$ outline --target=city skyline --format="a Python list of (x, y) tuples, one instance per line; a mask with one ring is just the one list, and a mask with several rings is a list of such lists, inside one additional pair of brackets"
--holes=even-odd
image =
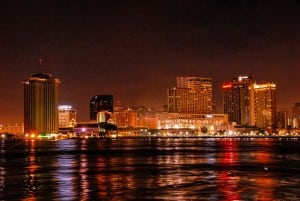
[[(87, 120), (89, 116), (89, 99), (98, 94), (113, 94), (115, 101), (125, 106), (142, 105), (157, 107), (167, 104), (167, 89), (175, 85), (177, 76), (194, 75), (213, 78), (213, 94), (216, 100), (217, 112), (222, 113), (222, 83), (240, 75), (252, 75), (257, 80), (273, 82), (277, 84), (278, 110), (289, 110), (295, 102), (299, 102), (300, 96), (297, 92), (299, 83), (300, 43), (299, 38), (299, 3), (292, 1), (263, 2), (255, 1), (233, 1), (229, 3), (213, 1), (162, 1), (140, 2), (136, 1), (120, 2), (103, 2), (91, 1), (87, 3), (66, 1), (57, 2), (53, 1), (43, 2), (36, 1), (22, 2), (1, 2), (2, 8), (0, 21), (3, 26), (0, 36), (2, 47), (0, 51), (0, 82), (3, 87), (0, 94), (0, 123), (23, 122), (23, 88), (21, 83), (26, 77), (36, 73), (49, 73), (61, 80), (59, 104), (69, 104), (78, 110), (78, 120)], [(38, 64), (40, 57), (43, 61), (42, 65)]]

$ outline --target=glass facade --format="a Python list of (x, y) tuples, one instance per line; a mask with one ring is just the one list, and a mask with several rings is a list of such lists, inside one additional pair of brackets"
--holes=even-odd
[(224, 113), (228, 115), (229, 121), (237, 123), (238, 125), (242, 125), (249, 126), (250, 122), (250, 92), (249, 88), (252, 83), (254, 83), (254, 81), (251, 76), (239, 76), (239, 77), (232, 79), (234, 80), (228, 83), (224, 84), (223, 84), (222, 88), (223, 94), (223, 105)]
[(95, 95), (90, 101), (90, 120), (97, 120), (97, 116), (98, 112), (105, 111), (109, 112), (113, 112), (113, 96), (111, 95)]

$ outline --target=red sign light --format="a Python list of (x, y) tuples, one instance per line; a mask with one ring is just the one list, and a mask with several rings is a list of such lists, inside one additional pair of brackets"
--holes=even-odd
[(232, 88), (232, 84), (231, 83), (229, 84), (223, 84), (222, 87), (224, 89)]

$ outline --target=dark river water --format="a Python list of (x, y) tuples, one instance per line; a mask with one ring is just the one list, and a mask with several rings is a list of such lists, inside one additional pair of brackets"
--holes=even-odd
[(257, 139), (243, 138), (239, 139), (203, 138), (189, 138), (141, 139), (73, 139), (54, 141), (28, 141), (22, 140), (0, 141), (0, 148), (1, 155), (0, 164), (0, 200), (170, 200), (174, 201), (183, 200), (300, 200), (300, 139)]

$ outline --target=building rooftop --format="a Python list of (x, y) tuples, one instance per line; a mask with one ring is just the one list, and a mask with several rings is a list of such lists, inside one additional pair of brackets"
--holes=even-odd
[(38, 74), (34, 74), (30, 77), (35, 78), (47, 79), (51, 78), (51, 75), (50, 74), (36, 73)]

